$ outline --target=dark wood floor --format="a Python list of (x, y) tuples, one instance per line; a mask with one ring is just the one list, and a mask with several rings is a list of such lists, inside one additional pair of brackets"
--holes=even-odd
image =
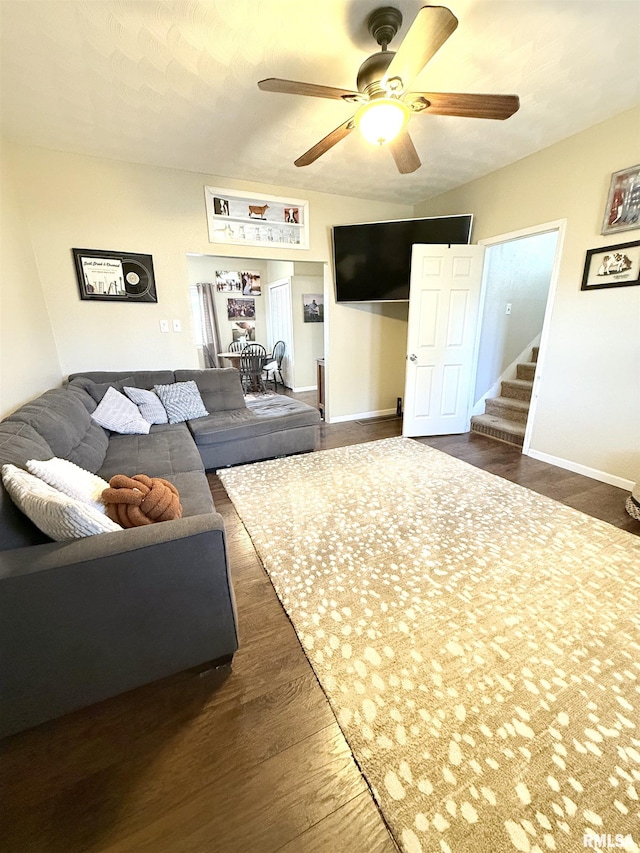
[[(240, 620), (241, 648), (235, 657), (232, 672), (184, 673), (144, 687), (10, 738), (0, 745), (0, 850), (12, 853), (76, 853), (80, 851), (180, 853), (389, 853), (396, 849), (351, 756), (327, 702), (242, 525), (216, 475), (208, 475), (217, 507), (225, 519)], [(424, 439), (425, 443), (638, 534), (640, 526), (624, 513), (625, 492), (522, 456), (518, 451), (484, 437), (465, 435)], [(342, 446), (400, 434), (398, 419), (361, 424), (322, 425), (319, 448)]]

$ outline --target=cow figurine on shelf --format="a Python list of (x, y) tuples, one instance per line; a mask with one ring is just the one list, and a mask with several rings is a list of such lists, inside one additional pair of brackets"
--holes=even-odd
[(265, 219), (265, 214), (270, 205), (266, 204), (261, 206), (253, 205), (249, 205), (249, 217), (255, 217)]

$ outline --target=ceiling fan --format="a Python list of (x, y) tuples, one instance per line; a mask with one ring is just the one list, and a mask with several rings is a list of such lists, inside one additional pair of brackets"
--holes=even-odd
[(415, 92), (409, 91), (410, 84), (458, 26), (458, 20), (448, 8), (440, 6), (426, 6), (421, 8), (397, 52), (386, 49), (403, 22), (400, 11), (392, 7), (383, 7), (372, 12), (368, 19), (368, 30), (382, 49), (364, 60), (358, 71), (356, 91), (270, 77), (258, 83), (260, 90), (340, 100), (360, 105), (356, 113), (321, 140), (295, 161), (297, 167), (311, 164), (349, 134), (357, 127), (369, 142), (388, 145), (400, 173), (412, 173), (422, 165), (406, 127), (409, 117), (417, 113), (505, 120), (519, 109), (519, 97), (514, 95)]

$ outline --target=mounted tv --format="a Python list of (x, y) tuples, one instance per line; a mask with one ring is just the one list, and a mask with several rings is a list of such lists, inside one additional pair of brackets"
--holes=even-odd
[(473, 215), (460, 215), (333, 226), (334, 267), (337, 302), (405, 301), (409, 299), (409, 289), (412, 245), (417, 244), (469, 244)]

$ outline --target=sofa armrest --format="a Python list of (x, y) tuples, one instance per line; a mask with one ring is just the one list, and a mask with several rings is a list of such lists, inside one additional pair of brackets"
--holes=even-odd
[(76, 539), (8, 550), (0, 551), (0, 580), (9, 577), (62, 567), (110, 556), (132, 552), (169, 541), (184, 539), (199, 533), (211, 531), (224, 531), (223, 520), (219, 513), (209, 513), (169, 521)]
[(238, 646), (236, 611), (221, 515), (212, 513), (65, 542), (52, 543), (0, 552), (0, 738), (149, 682), (233, 654)]

